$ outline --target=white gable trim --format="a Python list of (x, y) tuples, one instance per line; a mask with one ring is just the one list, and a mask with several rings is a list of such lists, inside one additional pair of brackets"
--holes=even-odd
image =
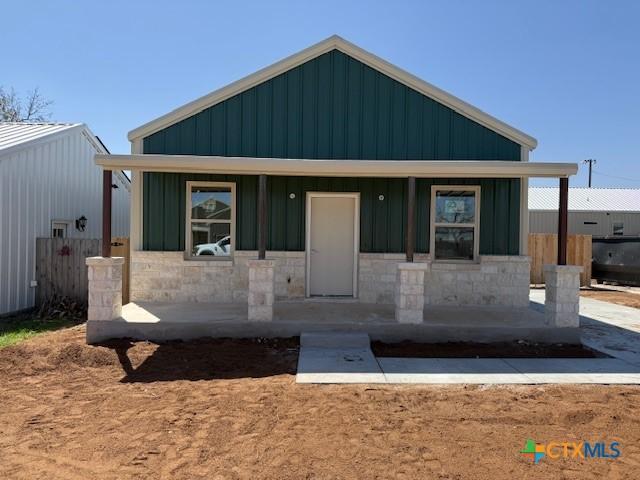
[(338, 50), (450, 108), (464, 116), (532, 150), (537, 146), (537, 140), (521, 131), (497, 119), (464, 101), (368, 52), (334, 34), (327, 39), (237, 81), (174, 110), (129, 132), (128, 141), (135, 142), (227, 99), (281, 74), (334, 49)]

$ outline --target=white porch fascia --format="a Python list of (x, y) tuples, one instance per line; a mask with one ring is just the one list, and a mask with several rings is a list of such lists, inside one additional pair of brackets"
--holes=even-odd
[(161, 172), (182, 172), (250, 175), (316, 176), (357, 177), (390, 177), (401, 178), (412, 177), (475, 178), (504, 178), (535, 177), (565, 178), (576, 174), (579, 166), (575, 163), (498, 161), (494, 160), (462, 161), (388, 160), (321, 160), (239, 157), (182, 155), (132, 154), (121, 155), (95, 154), (95, 163), (106, 170), (122, 169)]

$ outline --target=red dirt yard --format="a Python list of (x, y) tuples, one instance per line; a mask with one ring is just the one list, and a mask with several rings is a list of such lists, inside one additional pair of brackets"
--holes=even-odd
[[(0, 350), (0, 405), (0, 478), (5, 479), (273, 479), (429, 478), (448, 479), (566, 479), (638, 478), (640, 470), (640, 388), (629, 386), (510, 386), (506, 387), (430, 386), (327, 386), (294, 384), (298, 345), (292, 340), (261, 342), (254, 341), (208, 340), (160, 345), (119, 341), (98, 348), (84, 345), (84, 327), (73, 327)], [(618, 441), (622, 454), (618, 459), (543, 459), (536, 465), (519, 453), (528, 438), (538, 441)]]
[(640, 294), (621, 291), (594, 288), (592, 289), (580, 289), (580, 295), (582, 296), (616, 304), (640, 309)]

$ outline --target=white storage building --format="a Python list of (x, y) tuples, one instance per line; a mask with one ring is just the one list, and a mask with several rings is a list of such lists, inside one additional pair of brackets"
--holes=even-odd
[[(102, 188), (102, 171), (93, 161), (95, 153), (108, 153), (103, 144), (84, 124), (24, 123), (0, 123), (0, 315), (34, 306), (35, 290), (31, 283), (35, 278), (35, 258), (36, 238), (58, 236), (88, 238), (101, 238)], [(114, 236), (127, 236), (129, 231), (130, 181), (122, 171), (114, 173), (112, 232)], [(79, 221), (83, 216), (86, 221), (84, 229)]]
[[(587, 234), (595, 237), (612, 236), (640, 236), (640, 189), (624, 188), (570, 188), (568, 202), (568, 234)], [(557, 233), (558, 217), (559, 189), (552, 187), (530, 187), (528, 196), (529, 218), (530, 233)]]

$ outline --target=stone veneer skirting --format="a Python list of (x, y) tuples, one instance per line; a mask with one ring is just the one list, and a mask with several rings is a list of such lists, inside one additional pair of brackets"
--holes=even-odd
[[(360, 253), (359, 258), (359, 273), (358, 277), (359, 297), (360, 302), (365, 303), (392, 304), (395, 302), (396, 283), (397, 278), (398, 264), (406, 263), (406, 257), (404, 254), (376, 253)], [(428, 255), (415, 255), (415, 262), (424, 262), (428, 261)]]
[[(529, 306), (530, 269), (530, 258), (526, 256), (480, 256), (480, 263), (431, 263), (429, 255), (420, 254), (414, 257), (415, 262), (429, 262), (431, 267), (426, 270), (424, 284), (425, 305), (478, 305)], [(368, 254), (360, 254), (359, 287), (359, 300), (364, 303), (394, 303), (396, 280), (398, 265), (406, 262), (404, 254)]]
[[(183, 252), (131, 251), (131, 301), (211, 302), (247, 302), (249, 279), (248, 260), (257, 257), (257, 251), (235, 251), (233, 260), (185, 260)], [(432, 263), (427, 255), (416, 255), (415, 261), (430, 263), (425, 272), (424, 289), (425, 305), (484, 305), (527, 306), (529, 302), (529, 282), (530, 258), (523, 256), (480, 256), (480, 263)], [(358, 300), (363, 303), (394, 304), (395, 299), (398, 264), (406, 262), (404, 254), (390, 254), (360, 253), (359, 258), (358, 287)], [(302, 299), (305, 295), (305, 252), (276, 252), (269, 251), (266, 258), (275, 260), (275, 300)]]
[[(131, 270), (130, 295), (131, 301), (213, 302), (246, 302), (248, 297), (249, 279), (248, 260), (257, 258), (257, 251), (235, 251), (233, 260), (184, 260), (184, 252), (131, 251)], [(268, 252), (267, 258), (275, 260), (275, 295), (277, 300), (303, 298), (305, 294), (305, 252)]]
[(494, 256), (482, 255), (478, 264), (458, 263), (433, 263), (425, 278), (425, 304), (440, 305), (494, 305), (524, 307), (529, 306), (530, 268), (530, 257), (524, 256)]

